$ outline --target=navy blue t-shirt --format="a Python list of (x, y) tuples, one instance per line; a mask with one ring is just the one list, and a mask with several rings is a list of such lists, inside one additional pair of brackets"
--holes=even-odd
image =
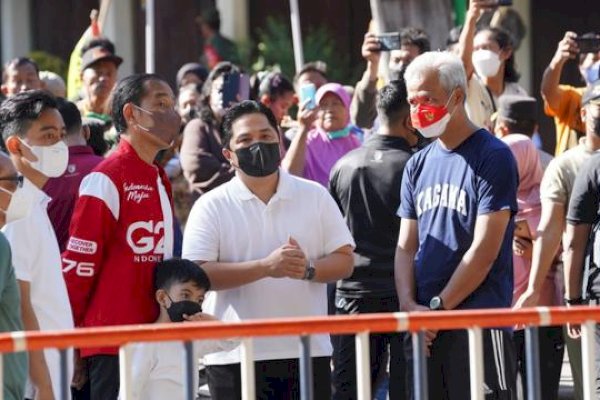
[[(439, 294), (446, 285), (466, 252), (472, 244), (477, 216), (503, 210), (510, 209), (513, 216), (517, 211), (516, 195), (518, 184), (518, 173), (515, 160), (509, 147), (484, 129), (480, 129), (453, 150), (444, 149), (437, 140), (411, 158), (405, 168), (401, 189), (401, 204), (397, 214), (402, 218), (414, 219), (418, 222), (419, 246), (415, 259), (416, 300), (419, 304), (428, 306), (431, 298)], [(499, 254), (484, 282), (456, 308), (462, 309), (511, 307), (513, 284), (512, 253), (513, 220), (511, 216)]]

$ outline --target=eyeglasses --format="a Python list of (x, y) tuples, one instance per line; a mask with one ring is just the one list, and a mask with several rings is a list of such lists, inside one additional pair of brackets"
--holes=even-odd
[(15, 182), (18, 188), (22, 188), (23, 187), (24, 177), (21, 175), (17, 176), (9, 177), (0, 177), (0, 181), (8, 181)]

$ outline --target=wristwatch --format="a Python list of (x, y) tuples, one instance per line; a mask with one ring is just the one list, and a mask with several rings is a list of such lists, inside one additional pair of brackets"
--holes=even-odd
[(305, 273), (303, 277), (303, 281), (304, 280), (312, 281), (313, 280), (315, 276), (316, 270), (315, 271), (314, 261), (310, 260), (307, 265), (306, 268)]
[(444, 310), (443, 302), (441, 297), (439, 296), (435, 296), (431, 298), (429, 306), (430, 310)]
[(573, 299), (569, 299), (565, 298), (564, 301), (566, 305), (581, 305), (586, 304), (586, 301), (581, 297), (580, 297)]

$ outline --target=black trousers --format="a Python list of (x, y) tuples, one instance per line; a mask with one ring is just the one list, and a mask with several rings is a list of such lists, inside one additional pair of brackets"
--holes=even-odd
[[(403, 345), (404, 333), (388, 333), (386, 334), (371, 334), (369, 342), (370, 350), (371, 387), (374, 394), (378, 384), (386, 374), (388, 359), (390, 363), (389, 394), (390, 400), (406, 400), (406, 361), (404, 355)], [(355, 335), (337, 335), (333, 341), (334, 347), (333, 358), (334, 370), (332, 374), (333, 394), (332, 400), (357, 399), (357, 388), (355, 342)], [(336, 315), (346, 315), (364, 313), (391, 312), (397, 312), (399, 308), (398, 300), (396, 296), (384, 298), (348, 298), (338, 294), (336, 298)]]
[[(256, 399), (267, 400), (295, 400), (300, 399), (299, 370), (299, 363), (298, 359), (255, 361)], [(215, 400), (232, 400), (241, 399), (241, 373), (240, 364), (206, 366), (206, 370), (211, 398)], [(330, 375), (330, 357), (316, 357), (312, 359), (313, 373), (313, 390), (315, 400), (329, 400), (331, 396)]]
[[(538, 331), (539, 341), (539, 349), (540, 363), (538, 367), (540, 372), (540, 384), (542, 399), (547, 400), (554, 400), (558, 399), (558, 395), (562, 365), (565, 347), (563, 335), (563, 328), (560, 326), (552, 326), (550, 327), (540, 327)], [(518, 369), (522, 377), (524, 398), (528, 400), (527, 393), (526, 356), (524, 330), (518, 330), (513, 333), (515, 345)]]
[(90, 390), (90, 400), (116, 400), (118, 397), (120, 380), (119, 375), (119, 358), (115, 355), (100, 355), (87, 357), (89, 374)]
[[(439, 331), (430, 349), (430, 355), (427, 359), (427, 376), (429, 398), (439, 400), (470, 400), (470, 370), (468, 338), (467, 330), (457, 330), (455, 331)], [(516, 400), (516, 360), (512, 334), (504, 330), (494, 329), (484, 329), (483, 334), (484, 385), (485, 400)], [(412, 380), (412, 339), (407, 336), (405, 343), (405, 352), (408, 363), (408, 378)], [(409, 389), (411, 399), (415, 398), (414, 385), (410, 384)]]

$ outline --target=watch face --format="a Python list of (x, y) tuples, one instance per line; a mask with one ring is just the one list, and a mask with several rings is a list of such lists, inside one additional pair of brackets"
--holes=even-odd
[(436, 296), (432, 298), (430, 302), (430, 309), (433, 310), (437, 310), (441, 308), (441, 298), (437, 296)]

